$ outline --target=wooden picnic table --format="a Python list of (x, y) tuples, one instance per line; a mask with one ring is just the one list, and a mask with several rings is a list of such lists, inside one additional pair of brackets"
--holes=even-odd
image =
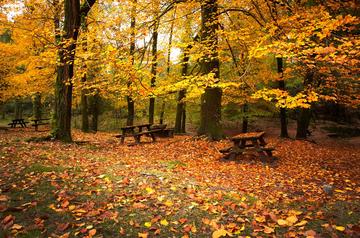
[[(115, 137), (121, 138), (121, 143), (124, 143), (125, 137), (134, 137), (134, 138), (137, 144), (138, 142), (139, 144), (141, 135), (148, 134), (151, 136), (152, 136), (153, 141), (155, 141), (155, 136), (151, 133), (149, 132), (153, 131), (151, 129), (151, 125), (153, 124), (139, 124), (141, 125), (126, 126), (121, 128), (122, 133), (120, 134), (122, 135), (118, 135)], [(144, 128), (148, 129), (145, 131), (143, 131)]]
[(19, 125), (23, 128), (27, 127), (26, 124), (30, 122), (25, 122), (25, 120), (23, 119), (13, 119), (15, 120), (11, 120), (13, 121), (7, 125), (10, 125), (11, 128), (16, 128), (16, 125)]
[(275, 148), (267, 147), (266, 148), (266, 143), (264, 138), (265, 132), (252, 132), (248, 133), (241, 133), (235, 136), (230, 139), (233, 143), (233, 145), (232, 146), (225, 149), (219, 151), (225, 154), (225, 158), (233, 159), (238, 155), (242, 154), (248, 150), (255, 150), (262, 157), (266, 156), (272, 158), (272, 152)]
[(33, 125), (35, 129), (35, 131), (38, 131), (38, 126), (41, 125), (46, 125), (50, 123), (48, 121), (51, 119), (47, 118), (41, 118), (39, 119), (34, 119), (30, 121), (33, 121), (32, 127)]

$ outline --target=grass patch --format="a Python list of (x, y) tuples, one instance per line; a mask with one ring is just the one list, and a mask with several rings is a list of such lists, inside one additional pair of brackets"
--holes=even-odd
[(172, 160), (174, 161), (166, 161), (162, 163), (169, 169), (174, 169), (181, 166), (184, 167), (188, 166), (186, 164), (182, 162), (177, 160)]
[(61, 172), (65, 170), (65, 168), (61, 166), (46, 166), (39, 163), (35, 163), (31, 165), (23, 170), (23, 171), (25, 174), (30, 173), (36, 173), (53, 172)]

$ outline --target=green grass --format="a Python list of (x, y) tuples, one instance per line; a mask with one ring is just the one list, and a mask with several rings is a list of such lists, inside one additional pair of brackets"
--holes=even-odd
[(35, 163), (29, 166), (30, 167), (25, 168), (23, 172), (26, 174), (31, 173), (36, 173), (53, 172), (61, 172), (65, 170), (65, 168), (61, 166), (46, 166), (39, 163)]

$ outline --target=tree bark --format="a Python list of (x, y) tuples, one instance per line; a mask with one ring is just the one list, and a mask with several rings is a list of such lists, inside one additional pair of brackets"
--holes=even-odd
[(300, 109), (299, 110), (299, 114), (297, 120), (297, 128), (296, 139), (306, 139), (308, 135), (308, 129), (310, 124), (311, 114), (311, 110), (307, 108), (302, 108)]
[(36, 119), (40, 119), (41, 117), (41, 97), (40, 93), (36, 93), (33, 97), (32, 100), (33, 98), (32, 102), (33, 106), (33, 118)]
[[(204, 56), (200, 61), (200, 68), (203, 75), (213, 73), (215, 79), (219, 79), (220, 74), (219, 67), (219, 62), (217, 50), (218, 44), (217, 29), (218, 31), (218, 18), (217, 14), (218, 8), (217, 0), (206, 0), (201, 3), (201, 36), (200, 38), (203, 45), (208, 49)], [(222, 90), (217, 87), (207, 87), (204, 94), (201, 97), (201, 103), (200, 126), (198, 130), (198, 135), (205, 135), (214, 140), (220, 139), (223, 136), (220, 123), (221, 119), (221, 104)]]
[[(177, 105), (176, 115), (174, 131), (176, 133), (184, 133), (186, 132), (185, 128), (186, 122), (186, 114), (185, 105), (186, 107), (184, 100), (186, 96), (186, 89), (181, 89), (178, 94)], [(187, 76), (188, 72), (189, 62), (189, 51), (192, 47), (190, 43), (184, 51), (183, 55), (181, 71), (181, 76), (183, 77)]]
[[(281, 130), (280, 137), (283, 138), (288, 138), (287, 122), (287, 118), (286, 109), (284, 108), (280, 108), (280, 116)], [(283, 78), (283, 59), (282, 57), (278, 57), (277, 59), (276, 57), (277, 63), (277, 70), (280, 75), (281, 80), (279, 80), (279, 89), (284, 90), (285, 90), (285, 81), (281, 78)]]
[[(131, 11), (131, 21), (130, 26), (131, 30), (130, 49), (131, 64), (134, 66), (134, 57), (136, 41), (135, 37), (136, 17), (136, 8), (137, 0), (133, 0), (132, 3), (133, 5)], [(127, 117), (127, 126), (132, 126), (134, 122), (135, 114), (135, 107), (134, 102), (129, 91), (129, 96), (128, 94), (126, 98), (127, 102), (127, 110), (128, 112)], [(128, 88), (130, 87), (132, 82), (131, 79), (128, 82)]]
[(90, 111), (92, 115), (91, 126), (91, 130), (95, 132), (99, 131), (98, 130), (98, 126), (99, 110), (99, 105), (100, 97), (98, 93), (97, 93), (91, 97), (90, 104)]
[[(297, 119), (297, 128), (296, 139), (306, 139), (308, 134), (308, 129), (310, 124), (311, 114), (311, 109), (309, 108), (301, 108), (300, 110), (299, 108), (299, 113)], [(313, 70), (309, 69), (306, 73), (304, 81), (304, 86), (305, 88), (312, 83), (314, 78), (314, 74), (315, 74)]]
[[(151, 83), (150, 87), (155, 87), (157, 72), (157, 63), (158, 65), (157, 58), (157, 53), (158, 33), (159, 21), (158, 16), (158, 9), (155, 15), (155, 22), (153, 27), (152, 42), (152, 57), (151, 76), (152, 74)], [(149, 123), (152, 124), (154, 123), (155, 100), (155, 99), (152, 95), (149, 101)], [(155, 4), (159, 4), (161, 3), (157, 3)]]
[(16, 99), (15, 106), (15, 119), (22, 119), (23, 113), (22, 102), (18, 99)]
[(92, 6), (95, 2), (95, 0), (87, 0), (80, 9), (80, 0), (64, 0), (64, 17), (62, 41), (59, 45), (58, 56), (59, 60), (59, 64), (57, 68), (57, 76), (55, 86), (55, 107), (53, 131), (52, 132), (54, 138), (65, 142), (72, 142), (71, 131), (72, 90), (73, 91), (72, 79), (74, 72), (74, 60), (77, 40), (82, 17), (86, 17)]
[[(87, 80), (87, 72), (85, 71), (85, 72), (82, 77), (81, 80), (83, 88), (81, 90), (81, 105), (82, 121), (81, 130), (84, 132), (89, 132), (89, 127), (88, 108), (88, 104), (87, 91), (84, 87)], [(82, 19), (82, 27), (84, 32), (87, 32), (87, 24), (86, 19)], [(85, 53), (87, 50), (87, 36), (84, 37), (86, 37), (83, 44), (83, 49)], [(87, 66), (85, 61), (85, 69), (86, 71), (87, 70)]]

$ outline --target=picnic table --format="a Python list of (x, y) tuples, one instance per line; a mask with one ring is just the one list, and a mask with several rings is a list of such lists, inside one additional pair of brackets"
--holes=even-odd
[(221, 153), (225, 154), (224, 158), (234, 159), (236, 156), (242, 154), (247, 151), (255, 150), (262, 157), (266, 157), (273, 158), (272, 156), (272, 152), (275, 148), (267, 147), (266, 148), (266, 143), (264, 138), (265, 132), (260, 132), (241, 133), (235, 136), (230, 139), (233, 143), (234, 144), (230, 147), (220, 150)]
[(16, 128), (16, 125), (19, 125), (23, 128), (27, 127), (26, 124), (30, 122), (25, 122), (25, 120), (23, 119), (15, 119), (10, 123), (7, 124), (12, 128)]
[(32, 127), (33, 125), (35, 129), (35, 131), (38, 131), (38, 126), (41, 125), (47, 125), (49, 124), (49, 120), (51, 119), (48, 118), (45, 118), (41, 119), (34, 119), (30, 121), (33, 121)]
[[(125, 138), (128, 137), (132, 137), (135, 139), (135, 143), (140, 143), (140, 139), (142, 135), (146, 135), (151, 136), (152, 140), (156, 142), (155, 133), (161, 131), (160, 129), (156, 129), (152, 130), (151, 127), (152, 124), (142, 124), (140, 125), (136, 125), (123, 127), (121, 128), (122, 132), (120, 135), (116, 135), (117, 138), (121, 138), (121, 143), (124, 143)], [(146, 129), (144, 132), (143, 129)]]

